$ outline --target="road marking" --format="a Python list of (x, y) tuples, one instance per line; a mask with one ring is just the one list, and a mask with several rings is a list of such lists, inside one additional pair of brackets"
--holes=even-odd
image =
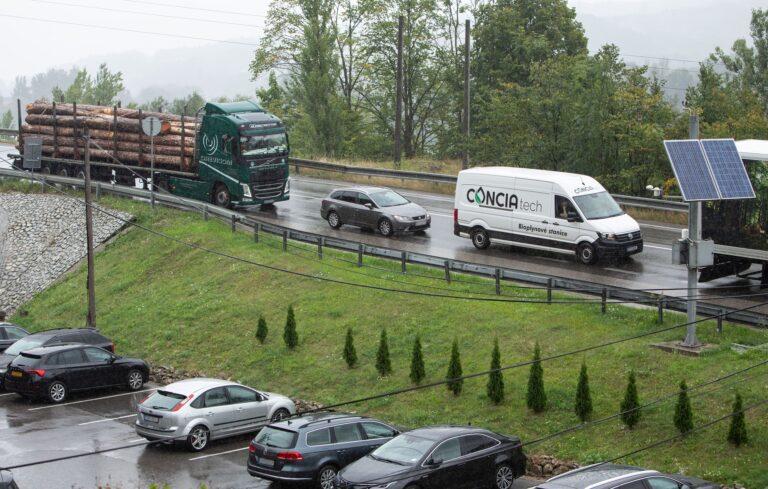
[(615, 272), (628, 274), (637, 275), (640, 273), (638, 272), (637, 272), (626, 270), (619, 269), (606, 267), (604, 270), (611, 271)]
[(207, 458), (222, 455), (236, 452), (246, 450), (249, 448), (247, 447), (242, 447), (244, 448), (240, 448), (219, 453), (200, 456), (188, 459), (190, 460), (188, 461), (193, 461)]
[(0, 397), (11, 396), (16, 394), (14, 393), (8, 393), (4, 394), (0, 394)]
[(78, 424), (78, 426), (82, 426), (87, 425), (104, 422), (111, 421), (133, 417), (137, 416), (137, 414), (129, 414), (131, 415), (127, 415), (113, 418), (109, 418), (101, 419), (93, 421), (81, 423)]
[(680, 232), (683, 228), (672, 227), (666, 226), (657, 225), (645, 223), (641, 223), (641, 227), (649, 228), (662, 230), (675, 231)]
[(127, 443), (133, 444), (134, 443), (145, 442), (149, 441), (144, 438), (140, 438), (140, 439), (129, 440)]
[(672, 248), (670, 247), (656, 246), (654, 245), (644, 244), (644, 248), (650, 248), (663, 250), (667, 251), (671, 251)]
[(119, 397), (127, 395), (131, 395), (144, 392), (149, 392), (157, 389), (148, 389), (123, 393), (109, 396), (105, 396), (96, 398), (70, 402), (69, 403), (57, 404), (50, 405), (33, 408), (29, 408), (28, 411), (33, 411), (53, 408), (95, 401), (112, 398)]

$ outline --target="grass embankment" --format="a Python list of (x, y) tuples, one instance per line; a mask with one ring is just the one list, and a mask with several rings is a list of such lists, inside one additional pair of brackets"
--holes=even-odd
[[(349, 287), (272, 271), (187, 247), (136, 228), (118, 237), (96, 257), (98, 327), (116, 340), (118, 353), (143, 357), (152, 362), (233, 378), (256, 387), (329, 404), (410, 386), (409, 365), (414, 335), (420, 333), (426, 365), (426, 383), (444, 379), (453, 339), (458, 337), (464, 374), (488, 370), (494, 338), (498, 336), (503, 366), (528, 361), (538, 340), (544, 357), (657, 330), (656, 311), (611, 305), (603, 316), (599, 304), (528, 304), (439, 299)], [(487, 376), (465, 381), (463, 393), (455, 398), (442, 386), (348, 407), (408, 427), (442, 423), (470, 423), (532, 440), (578, 424), (573, 407), (580, 365), (586, 361), (595, 410), (593, 420), (617, 413), (631, 368), (636, 371), (641, 404), (675, 391), (683, 378), (691, 387), (767, 359), (768, 353), (755, 350), (741, 356), (730, 350), (730, 343), (768, 344), (767, 332), (727, 324), (719, 335), (712, 321), (699, 326), (699, 339), (719, 346), (699, 358), (671, 354), (649, 347), (649, 343), (683, 338), (684, 328), (542, 363), (549, 408), (539, 416), (528, 411), (525, 402), (528, 367), (504, 371), (505, 401), (493, 406), (485, 396)], [(264, 236), (258, 245), (245, 233), (232, 234), (227, 225), (167, 209), (150, 210), (148, 205), (106, 197), (101, 203), (135, 214), (138, 223), (182, 240), (275, 267), (344, 281), (399, 288), (404, 281), (425, 292), (421, 286), (449, 287), (456, 293), (494, 292), (493, 282), (466, 276), (448, 286), (440, 279), (443, 271), (410, 267), (408, 272), (434, 276), (434, 280), (399, 274), (399, 263), (366, 258), (366, 263), (386, 270), (355, 267), (355, 256), (326, 249), (324, 260), (317, 260), (314, 247), (293, 246), (290, 255), (281, 251), (278, 239)], [(768, 424), (764, 407), (746, 413), (749, 444), (737, 449), (726, 444), (729, 422), (717, 424), (684, 439), (641, 452), (621, 462), (696, 475), (723, 483), (739, 482), (752, 489), (768, 486)], [(543, 453), (587, 463), (610, 459), (674, 435), (674, 398), (644, 410), (639, 425), (630, 432), (616, 419), (525, 448), (528, 453)], [(85, 268), (81, 268), (24, 306), (24, 312), (11, 319), (33, 330), (82, 323), (86, 313)], [(744, 375), (695, 392), (692, 402), (695, 427), (729, 413), (738, 389), (747, 406), (766, 398), (765, 366)], [(394, 373), (381, 379), (373, 366), (381, 329), (387, 329)], [(287, 308), (294, 305), (300, 341), (297, 350), (289, 351), (281, 339)], [(341, 356), (347, 327), (352, 327), (360, 366), (348, 370)], [(505, 297), (543, 299), (545, 293), (504, 285)], [(260, 314), (266, 318), (270, 332), (263, 346), (253, 337)], [(665, 326), (684, 323), (684, 316), (667, 313)]]

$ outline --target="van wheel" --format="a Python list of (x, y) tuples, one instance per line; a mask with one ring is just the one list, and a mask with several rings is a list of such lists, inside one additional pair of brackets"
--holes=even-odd
[(476, 248), (481, 250), (489, 248), (490, 242), (489, 237), (485, 229), (479, 227), (472, 230), (471, 235), (471, 239), (473, 244)]
[(597, 254), (595, 249), (593, 245), (589, 243), (584, 242), (579, 245), (577, 249), (577, 257), (581, 263), (588, 265), (595, 263), (597, 259)]

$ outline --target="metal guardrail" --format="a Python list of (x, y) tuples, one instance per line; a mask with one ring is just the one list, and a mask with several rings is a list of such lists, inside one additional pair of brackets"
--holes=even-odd
[[(290, 158), (289, 163), (298, 169), (303, 168), (351, 175), (374, 176), (396, 179), (422, 181), (456, 186), (457, 176), (442, 174), (361, 167), (294, 158)], [(688, 204), (683, 202), (621, 195), (613, 195), (614, 199), (621, 205), (671, 212), (688, 212)]]
[[(256, 238), (261, 231), (281, 236), (285, 247), (288, 239), (318, 246), (318, 255), (326, 247), (357, 253), (359, 265), (365, 255), (401, 261), (401, 271), (406, 272), (407, 263), (444, 268), (448, 277), (452, 271), (484, 276), (496, 280), (496, 292), (500, 293), (502, 281), (515, 281), (545, 287), (550, 297), (551, 290), (570, 291), (603, 297), (603, 306), (610, 299), (641, 302), (658, 308), (659, 317), (663, 316), (663, 309), (686, 312), (686, 300), (645, 291), (639, 291), (518, 270), (447, 259), (440, 257), (371, 245), (300, 231), (266, 222), (250, 216), (195, 200), (155, 192), (156, 201), (200, 212), (205, 216), (211, 214), (235, 225), (251, 227)], [(768, 326), (768, 315), (752, 311), (737, 311), (733, 308), (699, 301), (697, 307), (699, 315), (711, 317), (728, 313), (728, 320), (759, 326)], [(8, 169), (0, 169), (0, 178), (5, 177), (33, 180), (84, 188), (84, 181), (76, 178), (36, 174)], [(104, 192), (124, 196), (150, 199), (150, 191), (100, 182), (92, 183), (97, 197)]]
[(18, 130), (16, 129), (10, 129), (0, 128), (0, 136), (14, 136), (12, 137), (18, 136)]

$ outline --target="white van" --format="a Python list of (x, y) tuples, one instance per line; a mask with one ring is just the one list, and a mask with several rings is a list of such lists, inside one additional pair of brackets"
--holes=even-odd
[(477, 249), (485, 249), (493, 242), (569, 254), (574, 253), (581, 263), (594, 264), (600, 257), (624, 257), (643, 251), (643, 241), (638, 223), (624, 212), (605, 189), (594, 178), (576, 174), (550, 171), (508, 167), (480, 167), (459, 172), (456, 188), (454, 211), (454, 234), (470, 238)]

